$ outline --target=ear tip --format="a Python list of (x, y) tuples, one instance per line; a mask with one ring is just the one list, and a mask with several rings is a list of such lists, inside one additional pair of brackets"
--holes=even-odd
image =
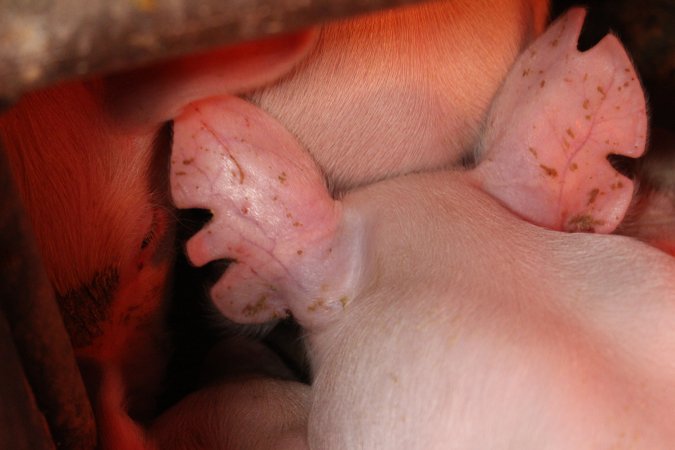
[(556, 22), (563, 22), (565, 27), (571, 26), (575, 31), (574, 35), (578, 38), (586, 18), (588, 11), (586, 7), (576, 6), (571, 8), (557, 19)]
[(577, 24), (582, 25), (588, 13), (588, 8), (584, 6), (573, 6), (565, 13), (560, 17), (565, 17), (569, 21), (576, 25)]

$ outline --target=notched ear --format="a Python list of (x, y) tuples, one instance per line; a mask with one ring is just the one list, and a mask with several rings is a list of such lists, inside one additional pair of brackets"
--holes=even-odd
[(108, 77), (105, 81), (105, 105), (111, 118), (120, 125), (133, 128), (154, 127), (159, 123), (176, 117), (184, 106), (191, 102), (207, 97), (241, 93), (269, 83), (285, 74), (310, 51), (316, 40), (317, 30), (311, 29), (304, 31), (226, 47), (201, 54), (187, 56), (140, 69)]
[(617, 38), (612, 35), (605, 36), (596, 46), (585, 52), (577, 51), (577, 42), (585, 16), (584, 9), (572, 9), (554, 24), (529, 48), (522, 54), (507, 77), (491, 108), (477, 168), (473, 174), (480, 185), (516, 213), (536, 224), (558, 230), (608, 233), (613, 231), (623, 218), (633, 196), (633, 182), (615, 170), (608, 160), (608, 155), (621, 155), (634, 158), (643, 154), (646, 142), (647, 126), (646, 103), (640, 83), (628, 56)]
[(171, 183), (174, 202), (178, 208), (201, 208), (210, 210), (214, 218), (187, 243), (187, 252), (191, 262), (198, 266), (222, 259), (233, 261), (211, 291), (213, 303), (228, 318), (239, 323), (258, 323), (283, 317), (290, 311), (301, 324), (314, 324), (326, 320), (342, 309), (352, 296), (350, 291), (353, 261), (350, 243), (356, 240), (338, 241), (342, 220), (342, 207), (330, 197), (321, 173), (311, 157), (289, 131), (261, 109), (237, 97), (227, 96), (191, 103), (175, 121), (171, 168)]

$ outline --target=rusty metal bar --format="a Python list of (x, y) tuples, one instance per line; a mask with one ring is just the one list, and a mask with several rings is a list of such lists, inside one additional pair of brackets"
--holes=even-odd
[[(79, 450), (92, 450), (96, 444), (96, 430), (93, 415), (65, 328), (27, 220), (12, 182), (4, 149), (0, 148), (0, 352), (2, 358), (0, 366), (0, 440), (2, 449), (45, 449), (53, 447), (44, 426), (45, 419), (57, 448)], [(17, 383), (32, 391), (36, 403), (44, 419), (37, 418), (31, 396), (15, 387)], [(4, 440), (14, 440), (15, 445), (4, 445)], [(17, 368), (17, 364), (14, 347), (22, 365)], [(21, 414), (21, 423), (17, 424), (20, 418), (12, 416), (15, 412)]]
[(224, 44), (290, 31), (329, 20), (366, 12), (421, 1), (414, 0), (157, 0), (0, 0), (0, 103), (11, 103), (23, 92), (61, 80), (93, 73), (108, 72)]

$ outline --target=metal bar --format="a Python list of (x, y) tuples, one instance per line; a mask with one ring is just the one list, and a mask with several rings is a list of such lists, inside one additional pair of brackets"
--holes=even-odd
[(290, 31), (329, 20), (420, 1), (414, 0), (114, 0), (0, 0), (0, 103), (11, 103), (23, 92), (61, 80), (94, 73), (108, 72), (224, 44)]
[[(12, 367), (12, 355), (11, 348), (15, 347), (22, 364), (25, 377), (35, 397), (35, 402), (46, 419), (55, 444), (60, 448), (78, 450), (92, 450), (96, 444), (96, 430), (93, 415), (67, 333), (64, 326), (50, 285), (20, 201), (12, 182), (4, 149), (0, 148), (0, 261), (2, 265), (0, 272), (0, 326), (8, 325), (13, 343), (0, 329), (0, 348), (2, 356), (1, 384), (24, 383), (24, 376), (16, 369), (5, 372), (6, 367)], [(3, 389), (0, 408), (30, 409), (19, 391), (13, 390), (6, 394)], [(33, 431), (22, 428), (14, 430), (16, 442), (30, 442), (34, 439), (42, 441), (40, 426), (34, 426)], [(6, 421), (5, 414), (0, 412), (0, 428), (8, 427), (12, 420)], [(50, 447), (36, 444), (33, 448), (39, 449)], [(22, 448), (2, 445), (3, 449)]]

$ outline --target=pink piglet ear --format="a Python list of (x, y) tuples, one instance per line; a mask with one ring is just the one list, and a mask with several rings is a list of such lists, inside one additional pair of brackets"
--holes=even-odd
[(577, 50), (578, 37), (585, 18), (585, 10), (576, 8), (571, 10), (554, 24), (528, 49), (520, 56), (495, 99), (488, 117), (487, 127), (474, 176), (482, 187), (516, 213), (536, 224), (552, 229), (568, 231), (612, 232), (622, 220), (633, 196), (633, 182), (616, 171), (606, 158), (611, 154), (638, 157), (644, 153), (647, 129), (646, 103), (640, 83), (628, 56), (616, 36), (608, 35), (593, 48), (583, 53)]
[(353, 298), (354, 278), (359, 271), (355, 269), (358, 239), (343, 236), (343, 208), (329, 194), (320, 171), (309, 154), (286, 128), (261, 109), (237, 97), (225, 96), (191, 103), (175, 121), (171, 166), (172, 197), (178, 208), (203, 208), (211, 211), (213, 219), (187, 242), (187, 252), (192, 264), (201, 265), (220, 259), (232, 260), (232, 264), (210, 291), (214, 305), (227, 317), (239, 323), (259, 323), (286, 316), (290, 311), (302, 326), (324, 323), (344, 308), (349, 299)]
[(177, 116), (185, 105), (203, 98), (241, 93), (267, 84), (284, 75), (313, 48), (317, 34), (315, 28), (295, 33), (230, 46), (200, 54), (192, 55), (106, 78), (105, 83), (105, 105), (111, 118), (121, 126), (136, 128), (151, 127)]

